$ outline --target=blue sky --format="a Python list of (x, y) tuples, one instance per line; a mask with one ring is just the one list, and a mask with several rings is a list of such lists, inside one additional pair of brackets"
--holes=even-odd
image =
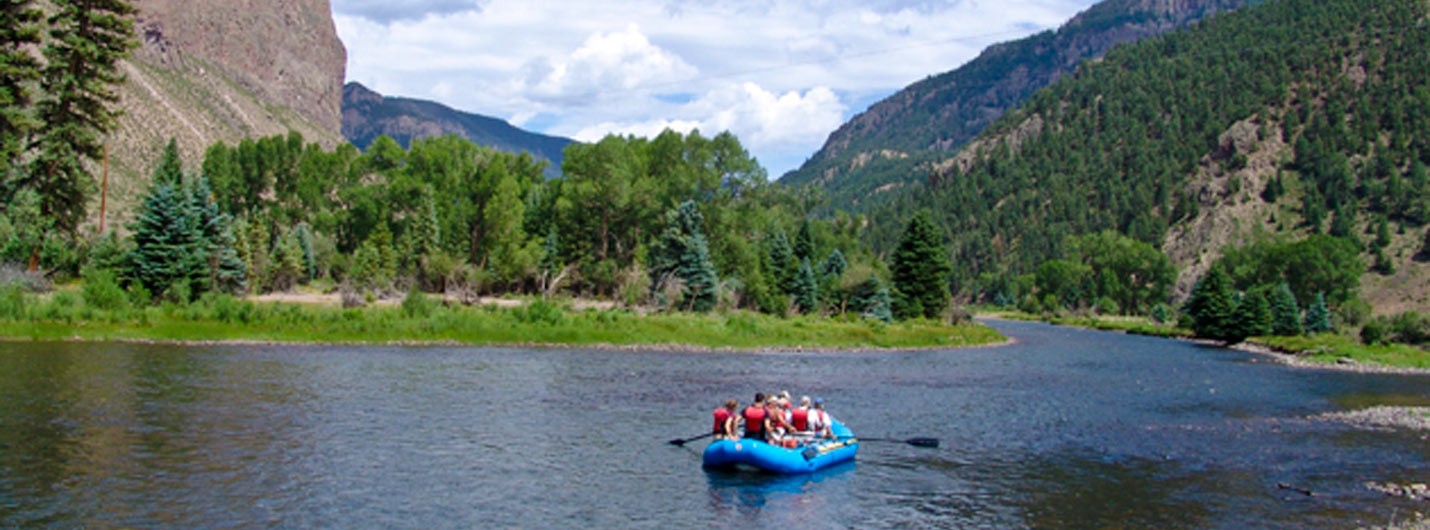
[(653, 0), (562, 1), (540, 0), (332, 0), (338, 31), (348, 49), (348, 77), (384, 94), (436, 100), (462, 110), (499, 117), (530, 130), (592, 141), (609, 133), (653, 135), (668, 127), (684, 132), (697, 128), (709, 136), (724, 130), (734, 131), (775, 178), (798, 166), (821, 146), (831, 131), (874, 102), (922, 78), (958, 67), (988, 45), (1055, 28), (1094, 0), (727, 0), (723, 1)]

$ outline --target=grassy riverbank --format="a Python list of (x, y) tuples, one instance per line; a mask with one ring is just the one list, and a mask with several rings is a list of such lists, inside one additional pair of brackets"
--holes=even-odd
[[(1256, 337), (1246, 340), (1247, 344), (1294, 356), (1299, 360), (1333, 366), (1346, 360), (1361, 364), (1430, 370), (1430, 352), (1404, 344), (1366, 345), (1352, 336), (1334, 333), (1305, 336), (1283, 337)], [(1096, 330), (1113, 331), (1173, 338), (1193, 338), (1192, 331), (1169, 324), (1161, 324), (1144, 317), (1070, 316), (1049, 316), (1015, 312), (1000, 311), (986, 313), (987, 316), (1014, 320), (1037, 321)]]
[(241, 341), (248, 342), (374, 344), (401, 343), (447, 343), (477, 345), (541, 345), (692, 348), (699, 349), (897, 349), (932, 348), (994, 344), (1007, 340), (993, 329), (977, 324), (951, 326), (927, 321), (886, 324), (876, 322), (809, 317), (779, 318), (744, 312), (699, 314), (665, 313), (644, 315), (622, 310), (573, 310), (554, 302), (536, 301), (513, 307), (445, 305), (428, 298), (409, 299), (400, 305), (354, 309), (282, 303), (260, 303), (220, 296), (185, 305), (99, 308), (89, 306), (75, 293), (59, 292), (42, 299), (30, 295), (0, 299), (0, 338), (15, 340), (131, 340), (173, 342)]

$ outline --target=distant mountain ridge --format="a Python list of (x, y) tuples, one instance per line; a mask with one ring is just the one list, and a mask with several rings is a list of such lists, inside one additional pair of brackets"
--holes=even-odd
[(920, 81), (870, 107), (831, 134), (824, 146), (798, 169), (783, 176), (779, 182), (789, 185), (812, 185), (822, 189), (835, 209), (862, 210), (890, 191), (927, 176), (926, 163), (965, 145), (1005, 112), (1027, 100), (1037, 90), (1074, 71), (1084, 60), (1100, 57), (1115, 46), (1180, 28), (1220, 12), (1236, 9), (1257, 0), (1106, 0), (1077, 15), (1060, 29), (993, 46), (962, 67)]
[(536, 157), (550, 162), (546, 171), (548, 176), (560, 175), (563, 149), (574, 140), (526, 131), (497, 118), (459, 111), (435, 102), (408, 98), (384, 96), (356, 82), (350, 82), (344, 87), (342, 103), (342, 132), (347, 139), (360, 149), (364, 149), (380, 136), (387, 135), (406, 148), (414, 139), (451, 134), (462, 136), (478, 144), (510, 152), (527, 152)]

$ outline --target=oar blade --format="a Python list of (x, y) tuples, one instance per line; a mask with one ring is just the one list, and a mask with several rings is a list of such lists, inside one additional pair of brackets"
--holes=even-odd
[(673, 439), (668, 441), (669, 445), (679, 446), (683, 446), (688, 440), (682, 439)]
[(913, 438), (905, 441), (905, 443), (918, 447), (934, 448), (938, 448), (940, 444), (939, 440), (936, 438)]

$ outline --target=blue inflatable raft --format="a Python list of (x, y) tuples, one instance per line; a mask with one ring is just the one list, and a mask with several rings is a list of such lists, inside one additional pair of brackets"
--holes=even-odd
[(790, 449), (751, 439), (731, 440), (718, 440), (708, 445), (703, 454), (703, 467), (715, 469), (729, 469), (745, 467), (776, 474), (802, 474), (815, 472), (854, 459), (858, 450), (858, 441), (850, 430), (835, 419), (831, 424), (831, 431), (835, 436), (834, 440), (815, 445), (802, 446)]

